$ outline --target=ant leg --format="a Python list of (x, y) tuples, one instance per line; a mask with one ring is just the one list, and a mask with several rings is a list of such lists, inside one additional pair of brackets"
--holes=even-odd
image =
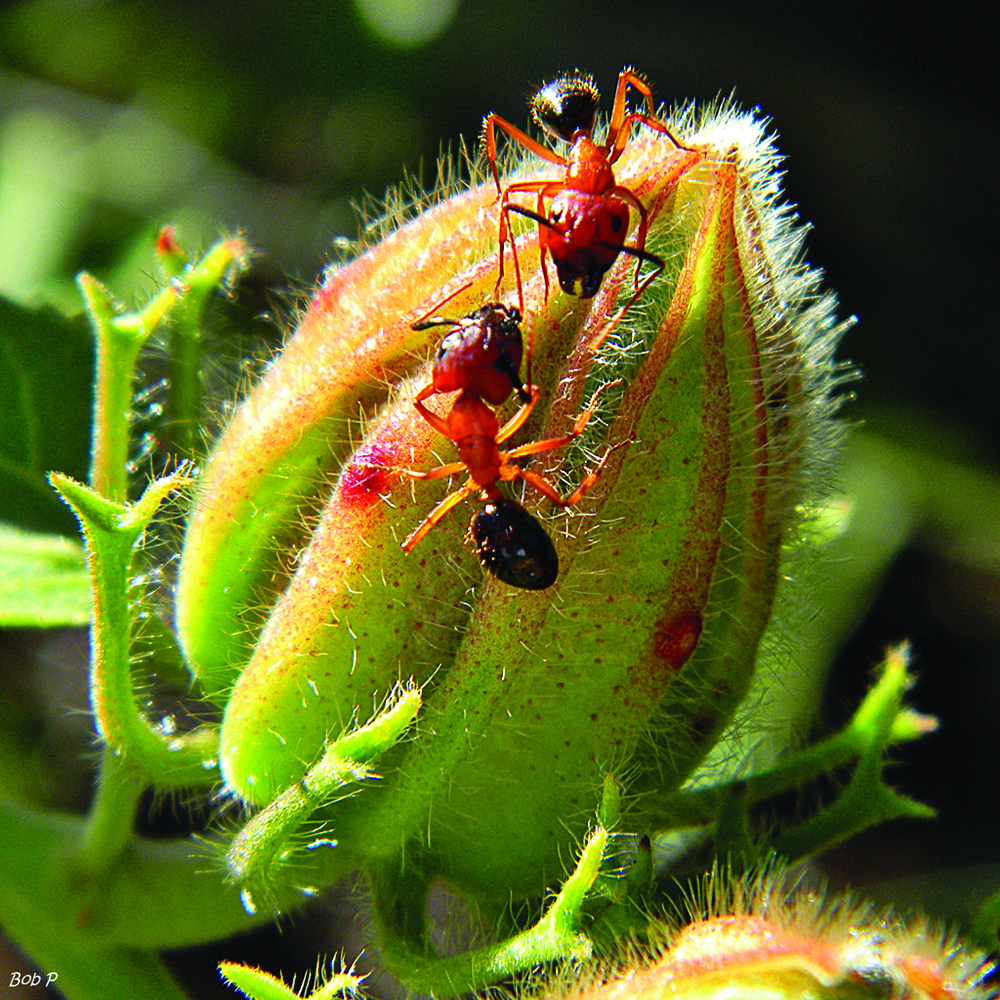
[[(415, 398), (414, 405), (423, 401), (436, 393), (436, 389), (432, 381), (422, 389), (420, 391)], [(439, 325), (445, 325), (444, 323)]]
[[(636, 196), (626, 188), (617, 186), (611, 192), (626, 200), (637, 209), (639, 216), (639, 223), (636, 246), (621, 246), (618, 251), (634, 256), (637, 260), (634, 293), (609, 322), (591, 341), (588, 347), (589, 353), (596, 353), (602, 346), (620, 322), (626, 313), (658, 276), (663, 273), (666, 265), (664, 259), (658, 255), (645, 250), (645, 242), (648, 230), (648, 218), (645, 208)], [(639, 277), (643, 261), (653, 264), (655, 269), (640, 284)]]
[(518, 207), (511, 204), (508, 199), (509, 189), (504, 194), (500, 214), (501, 219), (498, 242), (499, 246), (499, 259), (498, 278), (493, 297), (499, 302), (500, 294), (500, 288), (503, 277), (503, 249), (508, 233), (510, 234), (510, 246), (514, 266), (519, 308), (523, 316), (525, 310), (523, 289), (516, 246), (516, 237), (510, 232), (509, 219), (509, 212)]
[(698, 152), (698, 150), (679, 141), (672, 131), (658, 118), (639, 113), (633, 113), (629, 116), (632, 121), (639, 121), (656, 131), (666, 135), (677, 148), (686, 152)]
[(699, 150), (682, 143), (667, 126), (664, 122), (654, 116), (641, 113), (633, 112), (626, 116), (621, 130), (618, 134), (615, 148), (610, 152), (608, 157), (611, 164), (615, 163), (621, 155), (627, 142), (632, 123), (636, 121), (641, 122), (656, 131), (667, 136), (676, 148), (686, 152), (695, 153)]
[(665, 262), (658, 255), (647, 252), (645, 248), (649, 222), (648, 214), (644, 205), (629, 189), (616, 185), (611, 192), (634, 205), (640, 215), (635, 247), (623, 247), (623, 251), (631, 253), (638, 258), (636, 273), (636, 287), (638, 288), (639, 273), (642, 259), (657, 264), (660, 272), (665, 268)]
[(538, 225), (538, 238), (540, 261), (544, 285), (544, 299), (548, 301), (549, 289), (549, 277), (546, 264), (548, 253), (548, 238), (542, 235), (546, 230), (564, 235), (558, 227), (544, 215), (544, 197), (551, 197), (555, 192), (539, 191), (538, 200), (538, 210), (534, 211), (515, 204), (508, 205), (507, 210), (522, 215), (535, 221)]
[[(527, 181), (511, 184), (504, 190), (501, 202), (498, 240), (499, 248), (499, 257), (498, 278), (493, 297), (499, 301), (504, 270), (503, 265), (503, 250), (508, 238), (510, 227), (509, 215), (512, 211), (541, 221), (543, 225), (548, 223), (543, 216), (510, 201), (510, 194), (520, 192), (537, 192), (539, 209), (544, 209), (543, 198), (551, 196), (563, 186), (559, 182), (543, 181)], [(517, 278), (520, 310), (524, 312), (523, 290), (521, 284), (515, 237), (511, 235), (510, 240)], [(544, 272), (544, 250), (542, 250), (542, 264), (546, 285), (546, 298), (548, 287), (547, 272)]]
[(495, 113), (491, 113), (484, 118), (480, 139), (481, 150), (488, 158), (499, 196), (502, 190), (497, 165), (497, 150), (495, 128), (499, 127), (511, 138), (526, 149), (544, 159), (564, 167), (568, 164), (566, 159), (559, 154), (543, 145)]
[[(530, 390), (532, 386), (532, 378), (533, 372), (532, 367), (534, 348), (534, 319), (529, 316), (527, 324), (522, 321), (522, 342), (526, 324), (527, 339), (525, 364), (527, 393), (524, 388), (518, 391), (518, 398), (526, 403), (530, 397)], [(545, 304), (548, 300), (548, 289), (547, 274), (545, 268), (544, 251), (540, 251), (540, 261), (545, 281)], [(522, 317), (524, 317), (524, 312), (522, 308)]]
[(411, 330), (420, 331), (437, 326), (459, 326), (459, 321), (438, 317), (431, 318), (433, 313), (437, 312), (441, 307), (471, 287), (475, 283), (470, 280), (438, 302), (426, 312), (417, 320), (411, 324)]
[(587, 494), (597, 481), (604, 470), (611, 453), (632, 441), (621, 441), (608, 449), (593, 470), (585, 476), (574, 492), (564, 498), (558, 492), (553, 484), (545, 477), (530, 470), (526, 470), (519, 467), (509, 467), (515, 470), (511, 478), (521, 479), (541, 493), (554, 504), (565, 509), (576, 505)]
[(414, 401), (414, 406), (420, 415), (436, 430), (441, 434), (450, 439), (451, 437), (451, 428), (446, 420), (426, 407), (422, 401), (434, 393), (433, 385), (423, 388)]
[(467, 498), (479, 488), (471, 478), (464, 486), (445, 497), (404, 541), (402, 547), (404, 551), (410, 552), (419, 542), (449, 511)]
[(546, 262), (548, 243), (548, 238), (545, 232), (552, 227), (544, 214), (544, 200), (545, 193), (539, 189), (537, 200), (537, 218), (546, 220), (539, 223), (538, 234), (539, 258), (543, 279), (543, 286), (544, 302), (548, 303), (549, 291), (549, 277)]
[[(634, 121), (639, 121), (667, 136), (677, 148), (690, 152), (696, 151), (679, 142), (663, 121), (657, 117), (650, 85), (636, 73), (632, 67), (625, 67), (620, 74), (610, 123), (607, 136), (608, 159), (613, 164), (618, 160), (627, 144), (631, 126)], [(648, 112), (626, 112), (626, 93), (629, 86), (634, 87), (644, 98)]]
[(532, 471), (518, 468), (516, 478), (520, 478), (540, 492), (548, 499), (556, 505), (565, 509), (576, 505), (595, 484), (603, 471), (611, 452), (626, 442), (621, 442), (610, 449), (609, 448), (598, 464), (581, 482), (575, 491), (565, 498), (561, 497), (551, 482), (543, 476)]
[(390, 468), (390, 471), (413, 479), (430, 480), (448, 477), (468, 470), (464, 462), (459, 461), (436, 467), (430, 470), (416, 470), (404, 468)]
[(632, 86), (642, 94), (646, 101), (650, 116), (655, 116), (651, 87), (634, 70), (632, 66), (626, 66), (619, 75), (612, 112), (607, 135), (608, 156), (613, 164), (619, 157), (627, 142), (630, 120), (633, 116), (627, 113), (626, 97), (628, 86)]
[(495, 301), (500, 301), (501, 286), (504, 274), (504, 246), (507, 241), (509, 225), (507, 203), (502, 201), (499, 215), (498, 236), (498, 275), (493, 297)]
[(651, 85), (633, 69), (635, 68), (630, 66), (624, 68), (620, 75), (619, 86), (624, 90), (630, 85), (636, 89), (644, 98), (650, 115), (655, 115), (656, 111), (653, 100)]
[(665, 261), (657, 255), (626, 246), (619, 249), (623, 252), (629, 253), (655, 265), (655, 270), (648, 275), (637, 287), (629, 299), (609, 321), (599, 333), (594, 336), (588, 345), (587, 349), (590, 354), (595, 354), (600, 349), (631, 307), (652, 283), (665, 269)]
[(607, 193), (623, 199), (635, 207), (639, 215), (639, 224), (636, 239), (636, 246), (632, 248), (621, 247), (621, 249), (631, 253), (637, 257), (635, 280), (635, 289), (639, 289), (639, 276), (643, 259), (651, 259), (661, 265), (660, 270), (664, 269), (665, 263), (655, 255), (645, 253), (645, 246), (648, 229), (648, 214), (640, 200), (628, 189), (617, 184)]
[(596, 410), (597, 400), (601, 393), (605, 390), (620, 384), (622, 380), (618, 379), (604, 384), (598, 387), (593, 394), (587, 407), (578, 417), (573, 429), (565, 435), (559, 437), (543, 439), (520, 446), (502, 455), (505, 463), (510, 459), (528, 456), (557, 448), (571, 442), (582, 433)]
[(496, 443), (500, 443), (512, 436), (524, 425), (539, 400), (541, 392), (538, 386), (530, 386), (531, 396), (528, 402), (524, 403), (499, 431), (496, 438)]

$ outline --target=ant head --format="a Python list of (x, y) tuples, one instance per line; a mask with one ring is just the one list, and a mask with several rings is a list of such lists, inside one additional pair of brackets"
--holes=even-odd
[(484, 569), (508, 585), (523, 589), (542, 590), (552, 585), (558, 576), (559, 562), (553, 543), (541, 524), (517, 502), (499, 494), (473, 517), (469, 527), (468, 538), (472, 543)]
[(441, 341), (433, 368), (433, 382), (436, 392), (446, 392), (459, 389), (472, 391), (494, 406), (501, 405), (515, 390), (524, 402), (527, 395), (519, 374), (523, 351), (520, 310), (498, 303), (488, 303), (459, 321), (433, 320), (424, 322), (420, 328), (425, 329), (434, 325), (447, 325), (453, 328)]
[(534, 122), (555, 137), (571, 143), (578, 133), (592, 135), (600, 99), (600, 95), (592, 77), (577, 73), (572, 76), (560, 78), (545, 85), (531, 99), (530, 105)]
[(585, 299), (594, 297), (599, 289), (603, 278), (603, 272), (595, 271), (590, 271), (582, 277), (580, 284), (580, 297)]
[(560, 286), (567, 295), (574, 295), (584, 299), (593, 298), (599, 289), (607, 269), (596, 268), (582, 271), (569, 267), (561, 267), (557, 266), (557, 273)]
[(474, 312), (469, 314), (467, 319), (477, 321), (493, 331), (502, 332), (505, 336), (520, 337), (520, 325), (522, 321), (522, 315), (518, 307), (510, 307), (498, 302), (492, 302), (484, 305)]

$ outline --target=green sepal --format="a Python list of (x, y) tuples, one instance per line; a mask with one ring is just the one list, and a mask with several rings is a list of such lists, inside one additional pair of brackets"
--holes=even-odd
[(761, 848), (794, 860), (814, 854), (867, 827), (897, 817), (932, 818), (935, 811), (890, 789), (881, 778), (888, 746), (917, 739), (936, 729), (936, 720), (905, 707), (902, 700), (912, 681), (908, 668), (908, 648), (904, 645), (889, 651), (875, 683), (845, 728), (827, 740), (791, 753), (770, 769), (717, 784), (703, 784), (693, 789), (683, 789), (654, 801), (650, 811), (661, 829), (715, 823), (720, 854), (732, 853), (736, 844), (748, 844), (742, 834), (733, 834), (745, 824), (746, 809), (769, 798), (799, 788), (805, 783), (853, 761), (857, 761), (850, 783), (833, 804)]
[[(377, 777), (368, 769), (379, 757), (400, 740), (417, 715), (421, 702), (420, 691), (412, 688), (402, 691), (377, 715), (367, 724), (331, 742), (318, 762), (311, 767), (302, 778), (287, 788), (246, 824), (236, 837), (226, 856), (230, 879), (242, 888), (244, 904), (252, 912), (256, 907), (252, 892), (273, 879), (272, 867), (279, 852), (286, 848), (288, 840), (314, 811), (338, 795), (345, 798), (351, 793), (344, 789)], [(336, 842), (327, 842), (319, 846), (337, 847)]]
[(182, 264), (183, 256), (175, 252), (161, 256), (161, 263), (183, 290), (171, 318), (169, 342), (169, 400), (170, 424), (166, 431), (165, 447), (179, 457), (191, 459), (201, 442), (200, 431), (202, 420), (202, 341), (205, 313), (212, 296), (222, 287), (232, 284), (237, 274), (246, 266), (249, 256), (246, 242), (238, 237), (218, 240), (195, 264)]
[[(882, 675), (854, 717), (850, 727), (861, 749), (860, 758), (847, 787), (833, 803), (814, 816), (776, 838), (773, 847), (780, 855), (795, 860), (815, 854), (870, 826), (896, 818), (929, 819), (936, 815), (935, 810), (893, 790), (884, 782), (885, 752), (893, 738), (895, 725), (901, 713), (901, 700), (910, 682), (907, 666), (909, 651), (903, 646), (890, 651), (882, 667)], [(913, 720), (904, 718), (902, 727), (908, 734)]]
[(131, 443), (129, 420), (132, 407), (132, 384), (139, 352), (176, 303), (182, 291), (173, 285), (162, 288), (139, 312), (127, 313), (106, 288), (90, 274), (80, 273), (77, 281), (94, 333), (96, 344), (95, 385), (90, 482), (101, 495), (120, 502), (127, 499), (127, 465)]

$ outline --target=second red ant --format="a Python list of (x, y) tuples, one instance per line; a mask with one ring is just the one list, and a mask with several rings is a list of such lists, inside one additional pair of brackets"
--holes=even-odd
[[(518, 373), (522, 352), (519, 310), (491, 302), (458, 321), (434, 319), (413, 324), (418, 330), (440, 325), (455, 328), (443, 341), (433, 366), (431, 382), (418, 393), (414, 404), (423, 419), (455, 444), (461, 460), (426, 471), (403, 469), (394, 470), (415, 479), (437, 479), (468, 471), (467, 482), (442, 500), (401, 544), (409, 553), (450, 510), (478, 491), (485, 507), (473, 517), (468, 534), (485, 569), (504, 582), (519, 588), (538, 590), (551, 586), (558, 576), (559, 562), (552, 541), (537, 520), (518, 503), (501, 492), (496, 484), (521, 479), (562, 509), (576, 505), (599, 478), (604, 460), (565, 499), (548, 479), (511, 461), (567, 445), (582, 433), (596, 410), (598, 396), (617, 381), (600, 386), (570, 432), (562, 436), (534, 441), (503, 452), (499, 447), (525, 425), (541, 395), (538, 386), (523, 387)], [(423, 402), (433, 394), (461, 390), (445, 418), (432, 411)], [(490, 403), (496, 407), (516, 391), (523, 405), (502, 427)]]

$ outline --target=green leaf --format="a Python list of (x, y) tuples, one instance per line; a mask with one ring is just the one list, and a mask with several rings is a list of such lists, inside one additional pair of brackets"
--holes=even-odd
[(89, 572), (86, 567), (83, 546), (78, 542), (62, 536), (25, 531), (10, 525), (0, 524), (0, 627), (49, 627), (83, 625), (89, 621), (91, 604)]
[[(100, 891), (67, 874), (65, 861), (73, 856), (83, 823), (75, 818), (36, 812), (1, 803), (0, 812), (0, 925), (39, 969), (42, 980), (36, 984), (23, 984), (23, 991), (4, 978), (12, 996), (60, 995), (72, 1000), (101, 1000), (108, 997), (140, 997), (144, 1000), (187, 1000), (159, 958), (150, 950), (101, 941), (90, 929), (104, 914), (104, 907), (97, 901)], [(153, 877), (147, 869), (142, 886), (148, 893), (154, 890), (159, 872)], [(206, 905), (192, 902), (191, 891), (186, 892), (185, 903), (206, 910)], [(144, 921), (137, 920), (132, 909), (127, 920), (133, 928)], [(150, 912), (150, 922), (158, 915)]]
[(49, 487), (45, 475), (54, 468), (83, 481), (88, 475), (92, 379), (92, 342), (83, 316), (70, 320), (50, 308), (32, 310), (0, 298), (0, 428), (0, 519), (30, 530), (77, 534), (73, 518)]

